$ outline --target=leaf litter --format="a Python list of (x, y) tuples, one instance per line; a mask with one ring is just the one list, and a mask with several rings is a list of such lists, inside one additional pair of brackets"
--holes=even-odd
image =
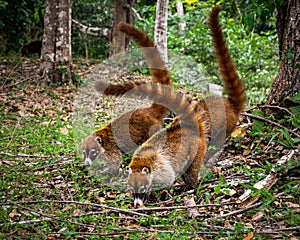
[[(251, 239), (259, 235), (274, 239), (296, 239), (299, 235), (299, 195), (299, 145), (288, 148), (269, 138), (252, 136), (252, 119), (248, 116), (243, 116), (236, 130), (227, 141), (214, 168), (204, 170), (203, 178), (197, 190), (187, 190), (179, 178), (171, 190), (163, 190), (152, 192), (148, 198), (147, 207), (142, 209), (133, 209), (131, 194), (116, 191), (88, 174), (74, 149), (51, 155), (40, 153), (30, 153), (29, 149), (35, 147), (25, 142), (21, 152), (12, 151), (1, 144), (1, 158), (0, 162), (1, 174), (11, 183), (0, 196), (1, 202), (0, 226), (3, 236), (10, 238), (22, 237), (29, 239), (42, 235), (47, 239), (62, 239), (68, 235), (83, 239), (94, 236), (111, 237), (123, 236), (128, 239), (132, 233), (149, 238), (161, 239), (164, 234), (185, 235), (193, 239), (217, 238), (231, 235), (234, 239), (238, 234), (240, 239)], [(42, 88), (39, 83), (38, 68), (38, 60), (24, 59), (19, 63), (14, 59), (1, 60), (0, 67), (2, 86), (0, 94), (1, 106), (1, 114), (5, 115), (1, 124), (1, 137), (4, 133), (3, 128), (13, 128), (17, 126), (16, 119), (23, 118), (38, 122), (43, 127), (50, 127), (57, 124), (57, 117), (66, 123), (66, 127), (61, 127), (57, 131), (68, 138), (70, 130), (74, 96), (77, 90), (69, 86), (60, 87)], [(93, 66), (82, 61), (74, 66), (80, 77), (87, 77)], [(259, 189), (254, 187), (258, 182), (262, 182), (271, 173), (277, 180), (269, 185), (264, 185)], [(247, 204), (239, 199), (247, 190), (251, 190), (247, 198), (253, 201)], [(277, 161), (286, 156), (290, 156), (283, 166), (276, 166)], [(123, 77), (129, 79), (150, 79), (128, 74)], [(100, 107), (108, 109), (114, 108), (114, 101), (110, 101), (108, 105)], [(19, 190), (29, 188), (34, 195), (29, 195)], [(188, 90), (179, 87), (181, 91), (188, 92)], [(103, 113), (110, 114), (110, 110)], [(6, 142), (7, 138), (1, 141)]]

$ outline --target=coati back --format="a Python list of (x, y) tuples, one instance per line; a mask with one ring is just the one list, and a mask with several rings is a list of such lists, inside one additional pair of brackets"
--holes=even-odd
[[(134, 195), (134, 202), (135, 208), (143, 204), (145, 194), (155, 187), (164, 188), (169, 188), (179, 175), (183, 175), (183, 179), (187, 185), (197, 188), (198, 183), (199, 169), (202, 165), (207, 149), (209, 142), (209, 134), (218, 134), (218, 130), (225, 125), (226, 129), (225, 136), (227, 137), (233, 130), (236, 125), (238, 118), (246, 103), (246, 94), (243, 83), (237, 73), (224, 39), (222, 33), (218, 16), (220, 11), (220, 7), (214, 7), (210, 15), (209, 23), (211, 30), (212, 38), (219, 66), (221, 76), (228, 94), (228, 98), (213, 97), (209, 97), (199, 101), (197, 104), (191, 102), (189, 107), (184, 104), (180, 104), (179, 110), (185, 109), (181, 106), (183, 106), (194, 111), (187, 110), (188, 115), (184, 113), (173, 121), (170, 128), (160, 131), (155, 134), (145, 142), (136, 150), (128, 167), (129, 174), (128, 181), (130, 187)], [(162, 92), (169, 101), (180, 100), (157, 88), (149, 88), (144, 94), (154, 97)], [(197, 127), (191, 127), (188, 123), (197, 121)], [(182, 136), (189, 136), (182, 143)], [(220, 110), (219, 105), (225, 106)], [(197, 149), (195, 155), (191, 154)], [(153, 101), (159, 102), (157, 98)], [(189, 115), (189, 118), (184, 117)]]
[(170, 188), (178, 176), (182, 176), (188, 186), (197, 187), (198, 181), (199, 169), (201, 166), (206, 153), (209, 142), (210, 121), (207, 121), (209, 117), (206, 110), (200, 106), (198, 102), (193, 102), (183, 95), (171, 89), (170, 87), (154, 83), (140, 86), (138, 89), (134, 89), (130, 94), (141, 96), (146, 96), (156, 102), (164, 105), (175, 112), (179, 116), (174, 119), (169, 128), (159, 131), (153, 135), (136, 150), (127, 169), (129, 174), (128, 179), (129, 186), (134, 196), (134, 206), (137, 207), (143, 204), (145, 194), (153, 189)]
[[(102, 159), (104, 163), (103, 174), (114, 175), (118, 174), (123, 152), (124, 153), (132, 151), (145, 141), (155, 132), (160, 130), (161, 126), (162, 120), (169, 112), (168, 108), (160, 104), (153, 103), (150, 107), (136, 109), (125, 113), (115, 119), (105, 126), (95, 131), (83, 141), (82, 148), (84, 156), (84, 161), (86, 166), (90, 166), (94, 160), (98, 158)], [(125, 33), (129, 36), (141, 47), (147, 61), (153, 81), (159, 83), (167, 85), (172, 85), (169, 73), (165, 63), (162, 59), (159, 51), (154, 45), (153, 41), (144, 33), (138, 29), (126, 23), (120, 23), (118, 26), (119, 30)], [(123, 85), (117, 84), (112, 84), (108, 86), (102, 86), (98, 85), (98, 90), (107, 95), (122, 95), (127, 91), (142, 84), (142, 83), (127, 83)]]

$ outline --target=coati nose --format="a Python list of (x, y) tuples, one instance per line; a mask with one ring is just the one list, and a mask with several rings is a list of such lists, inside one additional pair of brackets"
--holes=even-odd
[(85, 167), (90, 167), (91, 165), (90, 161), (85, 161), (84, 165), (85, 163)]
[(142, 208), (144, 207), (144, 203), (143, 202), (145, 198), (145, 193), (139, 193), (135, 192), (133, 193), (134, 201), (134, 208), (138, 208), (142, 207)]
[(135, 198), (134, 201), (134, 208), (138, 208), (142, 207), (143, 209), (144, 205), (143, 201), (139, 198)]

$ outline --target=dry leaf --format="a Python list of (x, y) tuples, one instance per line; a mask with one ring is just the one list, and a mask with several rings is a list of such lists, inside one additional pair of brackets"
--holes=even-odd
[(298, 212), (300, 212), (300, 205), (298, 204), (297, 204), (290, 202), (285, 202), (285, 203), (289, 209), (290, 208), (291, 208), (297, 211)]
[(247, 234), (247, 236), (242, 239), (244, 240), (249, 240), (253, 238), (254, 236), (253, 232), (251, 232)]
[[(191, 208), (189, 208), (187, 209), (189, 213), (189, 216), (193, 218), (197, 218), (195, 217), (200, 216), (200, 214), (197, 208), (195, 207)], [(194, 201), (194, 196), (190, 196), (192, 197), (190, 199), (186, 199), (184, 203), (185, 205), (189, 207), (190, 206), (196, 206), (195, 199)]]
[(223, 167), (219, 167), (213, 166), (212, 171), (217, 175), (219, 175), (217, 176), (223, 175), (222, 168)]
[(246, 132), (247, 128), (240, 127), (238, 128), (234, 131), (231, 133), (231, 137), (235, 138), (240, 137), (244, 137), (246, 135), (247, 131)]
[(11, 218), (20, 217), (21, 215), (15, 208), (13, 211), (9, 213), (9, 217)]
[(252, 217), (252, 221), (258, 221), (262, 219), (263, 217), (263, 213), (264, 212), (260, 211), (258, 212)]
[(64, 128), (60, 129), (60, 132), (65, 135), (69, 134), (68, 133), (68, 129), (67, 128)]

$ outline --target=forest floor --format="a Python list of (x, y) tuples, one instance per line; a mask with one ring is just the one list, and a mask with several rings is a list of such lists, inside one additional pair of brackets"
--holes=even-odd
[[(150, 194), (146, 207), (142, 209), (134, 209), (131, 194), (105, 184), (98, 178), (90, 174), (84, 166), (81, 155), (77, 151), (73, 135), (74, 126), (72, 121), (74, 97), (78, 94), (78, 89), (67, 86), (42, 88), (39, 83), (38, 60), (26, 59), (0, 59), (0, 97), (1, 103), (0, 118), (0, 239), (128, 239), (294, 239), (300, 239), (300, 154), (299, 149), (300, 131), (298, 123), (300, 117), (293, 114), (297, 105), (290, 109), (258, 105), (244, 113), (238, 126), (232, 137), (228, 139), (218, 160), (211, 168), (203, 170), (203, 176), (197, 190), (187, 190), (179, 179), (171, 190), (158, 190)], [(95, 65), (85, 61), (74, 62), (74, 70), (79, 78), (88, 78)], [(103, 104), (104, 114), (111, 118), (109, 108), (114, 108), (114, 100)], [(266, 108), (274, 113), (267, 116), (262, 115)], [(294, 103), (300, 100), (294, 99)]]

